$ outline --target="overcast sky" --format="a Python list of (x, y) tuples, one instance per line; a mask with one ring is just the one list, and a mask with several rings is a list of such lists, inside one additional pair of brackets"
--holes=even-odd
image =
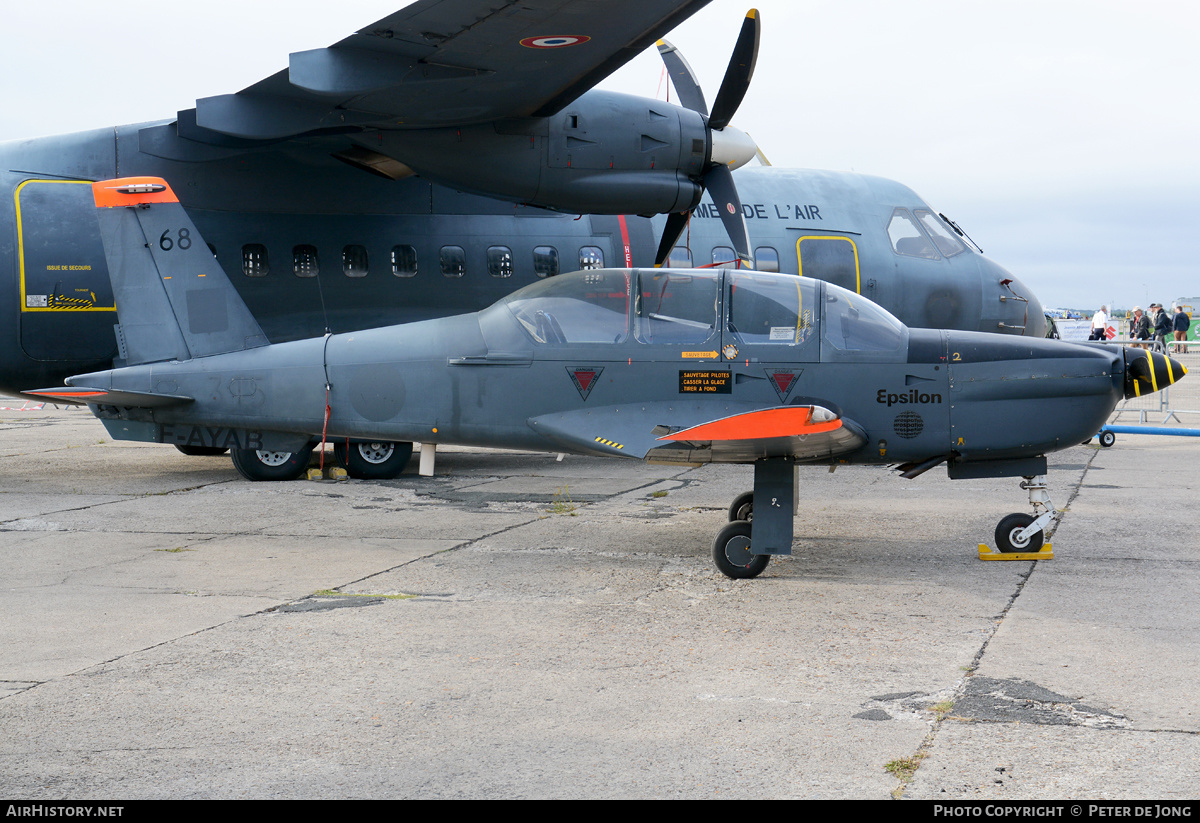
[[(764, 36), (754, 81), (734, 123), (752, 134), (774, 165), (853, 170), (903, 181), (966, 229), (991, 257), (1021, 278), (1050, 306), (1141, 305), (1200, 293), (1200, 5), (1193, 2), (1026, 1), (760, 0)], [(404, 5), (394, 0), (256, 2), (252, 0), (87, 0), (42, 0), (36, 3), (6, 3), (0, 39), (0, 141), (165, 118), (201, 97), (236, 91), (286, 66), (289, 52), (326, 46)], [(715, 0), (668, 36), (690, 60), (712, 101), (749, 3)], [(606, 81), (604, 88), (655, 96), (662, 63), (649, 52)]]

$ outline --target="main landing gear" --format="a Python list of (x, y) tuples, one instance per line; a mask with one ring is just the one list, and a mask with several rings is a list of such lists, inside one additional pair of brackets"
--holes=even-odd
[(1025, 476), (1019, 487), (1029, 491), (1029, 500), (1035, 514), (1019, 513), (1009, 514), (1000, 520), (995, 532), (996, 545), (1001, 553), (1038, 552), (1055, 531), (1062, 515), (1050, 502), (1045, 475)]
[(351, 478), (360, 479), (393, 479), (401, 474), (411, 457), (413, 450), (412, 442), (350, 441), (340, 440), (334, 443), (334, 454), (338, 462), (344, 467)]
[(790, 458), (768, 458), (754, 463), (754, 490), (738, 496), (729, 507), (729, 523), (718, 532), (713, 545), (713, 558), (718, 570), (730, 578), (747, 579), (756, 577), (766, 569), (772, 555), (786, 555), (791, 553), (796, 486), (796, 463)]
[(296, 452), (271, 451), (242, 448), (230, 448), (230, 454), (234, 467), (245, 479), (253, 481), (288, 481), (298, 479), (306, 471), (314, 446), (310, 443)]
[[(340, 440), (334, 444), (334, 456), (350, 477), (357, 479), (392, 479), (400, 475), (411, 457), (414, 445), (410, 442), (356, 441)], [(229, 450), (234, 466), (243, 478), (253, 481), (290, 481), (301, 477), (308, 467), (316, 443), (310, 443), (296, 452), (290, 452), (234, 448)]]

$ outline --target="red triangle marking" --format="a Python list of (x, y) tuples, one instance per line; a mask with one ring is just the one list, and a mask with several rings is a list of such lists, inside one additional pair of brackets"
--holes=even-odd
[(574, 375), (582, 391), (587, 391), (592, 381), (595, 379), (596, 373), (595, 371), (575, 371)]
[(781, 372), (776, 372), (772, 376), (778, 387), (781, 394), (786, 394), (791, 384), (795, 380), (795, 375), (791, 373)]

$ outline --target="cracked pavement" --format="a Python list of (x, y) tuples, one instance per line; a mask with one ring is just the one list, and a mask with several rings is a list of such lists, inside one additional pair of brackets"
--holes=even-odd
[[(633, 797), (1190, 798), (1200, 760), (1200, 718), (1191, 683), (1200, 646), (1193, 471), (1200, 446), (1189, 439), (1121, 435), (1114, 449), (1078, 446), (1051, 457), (1050, 497), (1069, 509), (1054, 540), (1054, 561), (983, 563), (974, 554), (1002, 515), (1029, 507), (1015, 479), (952, 482), (936, 471), (906, 482), (885, 469), (803, 468), (793, 557), (775, 561), (757, 581), (729, 581), (714, 570), (708, 553), (729, 501), (751, 484), (749, 467), (688, 468), (524, 452), (439, 451), (437, 478), (251, 485), (237, 477), (227, 458), (187, 458), (164, 446), (112, 442), (86, 411), (0, 412), (0, 728), (0, 794), (31, 799), (235, 797)], [(920, 764), (905, 784), (884, 767), (904, 757)]]

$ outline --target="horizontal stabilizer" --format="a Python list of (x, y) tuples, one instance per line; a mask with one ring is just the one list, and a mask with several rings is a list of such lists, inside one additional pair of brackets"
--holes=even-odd
[(26, 394), (44, 398), (53, 403), (64, 403), (76, 405), (93, 404), (140, 408), (159, 408), (182, 405), (193, 401), (192, 397), (121, 390), (111, 390), (81, 387), (59, 387), (23, 392)]

